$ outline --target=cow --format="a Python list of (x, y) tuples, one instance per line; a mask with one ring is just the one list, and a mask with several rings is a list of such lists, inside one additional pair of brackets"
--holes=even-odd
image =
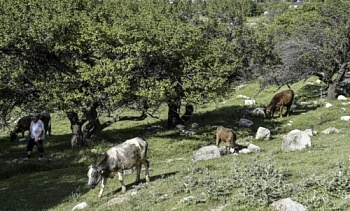
[[(19, 119), (16, 125), (14, 130), (10, 133), (10, 141), (12, 142), (17, 138), (17, 134), (21, 132), (22, 134), (22, 139), (24, 136), (25, 131), (29, 131), (30, 125), (35, 116), (33, 115), (28, 115)], [(45, 134), (49, 133), (50, 137), (51, 135), (51, 118), (50, 114), (46, 113), (42, 113), (41, 115), (40, 113), (40, 119), (43, 121), (45, 129)]]
[(216, 146), (219, 146), (221, 142), (221, 141), (225, 142), (228, 146), (229, 147), (233, 150), (236, 145), (235, 141), (236, 143), (237, 136), (235, 132), (232, 129), (223, 127), (224, 126), (218, 126), (216, 132)]
[(142, 163), (145, 167), (146, 174), (145, 177), (147, 184), (150, 180), (149, 175), (149, 162), (147, 159), (148, 144), (146, 140), (137, 137), (128, 140), (107, 150), (107, 152), (103, 155), (101, 160), (95, 165), (90, 166), (87, 174), (88, 178), (88, 187), (94, 189), (102, 179), (101, 188), (97, 197), (101, 198), (105, 186), (108, 178), (113, 178), (117, 174), (122, 187), (122, 193), (126, 193), (126, 186), (124, 185), (123, 176), (124, 170), (133, 169), (131, 168), (136, 167), (136, 183), (140, 182), (140, 175)]
[(294, 98), (294, 94), (293, 90), (289, 89), (281, 92), (275, 95), (272, 99), (269, 105), (265, 108), (265, 113), (267, 118), (268, 117), (273, 118), (274, 114), (274, 113), (278, 108), (280, 111), (280, 117), (282, 117), (282, 112), (284, 107), (288, 108), (287, 109), (286, 114), (288, 117), (290, 114), (292, 103)]

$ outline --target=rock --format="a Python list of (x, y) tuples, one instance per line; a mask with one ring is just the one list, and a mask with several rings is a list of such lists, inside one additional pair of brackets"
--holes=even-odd
[(244, 105), (249, 106), (257, 104), (256, 103), (256, 101), (254, 100), (245, 100), (245, 101)]
[(88, 204), (85, 202), (81, 202), (83, 203), (80, 203), (75, 206), (74, 206), (72, 210), (84, 209), (84, 208), (88, 207)]
[(321, 133), (324, 134), (329, 135), (327, 134), (335, 133), (339, 133), (340, 132), (337, 128), (333, 127), (329, 127), (331, 128), (328, 128), (322, 131)]
[(289, 198), (285, 198), (272, 203), (270, 206), (274, 211), (306, 211), (307, 209), (306, 207), (301, 204), (297, 202), (295, 202)]
[(332, 107), (332, 104), (331, 103), (327, 103), (326, 102), (325, 107), (328, 108)]
[(253, 125), (254, 123), (250, 120), (242, 118), (240, 119), (238, 125), (239, 123), (239, 126), (249, 127)]
[(260, 147), (253, 144), (249, 144), (247, 147), (247, 149), (251, 152), (260, 152), (261, 148), (260, 150)]
[(260, 139), (269, 140), (270, 138), (270, 130), (267, 130), (269, 129), (263, 127), (259, 127), (255, 137), (255, 139)]
[(340, 94), (337, 98), (337, 100), (347, 100), (347, 98), (345, 96), (341, 95)]
[(304, 131), (296, 130), (298, 129), (290, 131), (287, 135), (284, 136), (282, 143), (282, 151), (292, 151), (305, 149), (306, 147), (311, 146), (311, 142), (312, 130), (310, 129)]
[(350, 120), (350, 116), (343, 116), (342, 115), (341, 120), (345, 121), (349, 121)]
[(184, 130), (185, 126), (180, 124), (179, 124), (175, 126), (177, 127), (175, 128), (182, 130)]
[(245, 148), (241, 150), (240, 149), (239, 153), (246, 154), (251, 153), (251, 151), (249, 149)]
[(191, 127), (194, 128), (196, 128), (200, 125), (197, 123), (192, 123)]
[(196, 151), (192, 159), (193, 161), (206, 160), (212, 159), (215, 158), (221, 157), (220, 151), (218, 147), (214, 145), (210, 145), (212, 146), (207, 146), (203, 147)]

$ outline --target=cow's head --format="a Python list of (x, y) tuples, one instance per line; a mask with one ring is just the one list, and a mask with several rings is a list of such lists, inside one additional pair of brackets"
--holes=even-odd
[(86, 185), (92, 189), (94, 189), (96, 186), (100, 181), (102, 177), (102, 170), (99, 169), (95, 166), (89, 166), (89, 170), (87, 174), (88, 178), (88, 184)]
[(265, 108), (264, 111), (266, 119), (267, 118), (272, 118), (272, 110), (269, 108)]
[(17, 137), (17, 133), (15, 132), (11, 132), (10, 135), (10, 140), (11, 142), (15, 141)]

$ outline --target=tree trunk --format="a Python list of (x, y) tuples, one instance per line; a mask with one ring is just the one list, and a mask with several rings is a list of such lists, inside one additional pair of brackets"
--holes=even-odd
[(174, 128), (179, 124), (183, 124), (187, 122), (192, 116), (194, 109), (193, 105), (189, 104), (186, 105), (186, 109), (185, 114), (180, 117), (180, 112), (181, 104), (180, 100), (176, 100), (178, 101), (172, 101), (168, 102), (168, 123), (167, 127), (170, 129)]
[(179, 114), (180, 108), (180, 103), (172, 101), (170, 102), (168, 102), (168, 126), (167, 124), (168, 129), (171, 129), (176, 127), (176, 125), (181, 124), (182, 124), (182, 122)]
[(88, 120), (85, 118), (79, 119), (78, 114), (75, 112), (67, 112), (67, 116), (70, 121), (71, 125), (70, 127), (72, 132), (71, 142), (71, 146), (73, 149), (76, 148), (81, 148), (84, 144), (84, 142), (82, 128), (83, 124)]
[(333, 82), (329, 82), (328, 84), (327, 97), (330, 99), (335, 99), (336, 97), (336, 86), (337, 84)]

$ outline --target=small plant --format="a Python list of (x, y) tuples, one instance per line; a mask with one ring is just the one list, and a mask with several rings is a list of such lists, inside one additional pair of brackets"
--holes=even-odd
[(247, 203), (251, 205), (267, 205), (281, 198), (285, 197), (289, 197), (293, 192), (293, 187), (286, 182), (286, 178), (283, 173), (275, 168), (272, 160), (266, 161), (255, 159), (253, 162), (249, 163), (239, 170), (236, 168), (234, 168), (233, 179), (239, 181), (241, 189), (240, 190), (238, 199), (239, 203)]

